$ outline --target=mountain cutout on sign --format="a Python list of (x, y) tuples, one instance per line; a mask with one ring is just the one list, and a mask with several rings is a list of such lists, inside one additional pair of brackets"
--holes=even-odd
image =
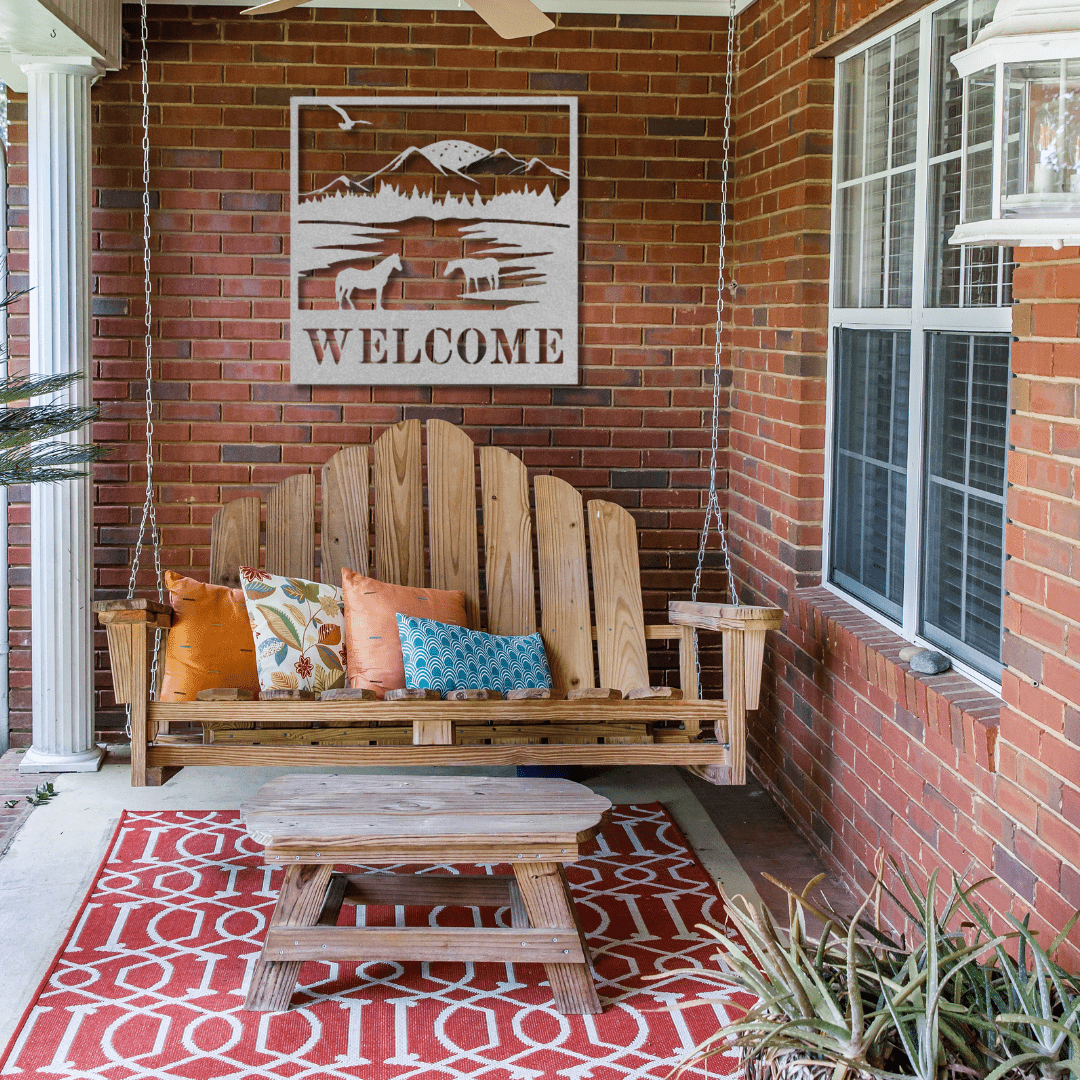
[(359, 180), (342, 175), (310, 195), (320, 195), (335, 189), (367, 193), (373, 190), (374, 182), (378, 177), (404, 169), (418, 155), (432, 165), (440, 175), (453, 175), (477, 183), (471, 174), (523, 176), (533, 177), (545, 174), (564, 179), (569, 177), (569, 172), (553, 167), (537, 157), (524, 160), (503, 149), (489, 151), (472, 143), (460, 140), (440, 140), (425, 147), (410, 147), (399, 154), (384, 167)]

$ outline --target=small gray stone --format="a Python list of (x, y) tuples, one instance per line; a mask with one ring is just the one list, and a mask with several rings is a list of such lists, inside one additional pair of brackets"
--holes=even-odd
[(901, 662), (910, 663), (913, 657), (929, 650), (924, 647), (909, 645), (900, 650), (899, 659)]
[(948, 657), (937, 651), (924, 651), (913, 657), (910, 663), (910, 669), (914, 672), (931, 675), (946, 672), (951, 666), (951, 662)]

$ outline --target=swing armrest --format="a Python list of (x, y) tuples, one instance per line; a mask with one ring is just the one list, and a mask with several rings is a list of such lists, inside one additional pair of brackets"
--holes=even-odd
[(113, 676), (114, 696), (118, 704), (132, 704), (139, 699), (145, 704), (149, 690), (148, 678), (149, 666), (148, 646), (150, 629), (168, 631), (172, 622), (172, 609), (169, 605), (153, 600), (141, 599), (100, 601), (92, 605), (107, 633), (111, 668)]
[(97, 614), (100, 623), (105, 626), (125, 623), (130, 624), (143, 623), (152, 628), (167, 629), (171, 627), (173, 610), (170, 605), (154, 600), (143, 598), (99, 601), (92, 603), (92, 608)]
[(738, 630), (762, 631), (780, 629), (784, 610), (779, 608), (759, 606), (740, 606), (684, 601), (671, 601), (668, 606), (669, 619), (672, 624), (713, 631)]

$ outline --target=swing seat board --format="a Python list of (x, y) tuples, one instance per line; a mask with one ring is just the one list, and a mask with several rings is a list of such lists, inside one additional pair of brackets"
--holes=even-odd
[(729, 751), (719, 744), (699, 742), (695, 743), (637, 745), (573, 744), (452, 746), (442, 745), (369, 747), (365, 746), (274, 746), (149, 745), (146, 750), (146, 764), (149, 769), (194, 766), (246, 765), (264, 767), (331, 766), (383, 767), (450, 766), (587, 765), (600, 766), (636, 765), (734, 766)]

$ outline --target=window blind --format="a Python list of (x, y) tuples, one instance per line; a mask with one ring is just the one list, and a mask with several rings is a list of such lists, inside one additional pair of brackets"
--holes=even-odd
[(990, 672), (1000, 661), (1009, 344), (999, 336), (931, 332), (927, 337), (928, 352), (925, 505), (922, 598), (922, 634), (978, 668)]
[(840, 328), (836, 342), (836, 377), (837, 407), (835, 428), (831, 579), (887, 615), (897, 618), (902, 614), (903, 599), (907, 478), (907, 444), (910, 344), (908, 333)]

